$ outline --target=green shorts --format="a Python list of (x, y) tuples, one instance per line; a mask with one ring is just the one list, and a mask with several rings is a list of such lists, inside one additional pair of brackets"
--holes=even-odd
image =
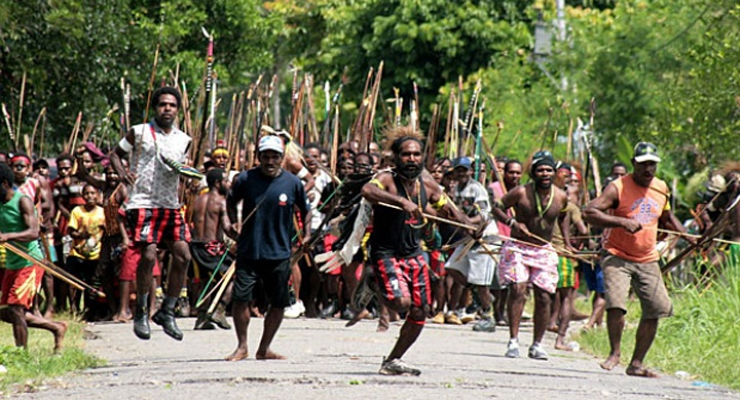
[(579, 284), (579, 279), (578, 272), (576, 269), (577, 265), (577, 261), (566, 257), (559, 257), (558, 264), (558, 281), (557, 288), (570, 288), (568, 287), (578, 288)]

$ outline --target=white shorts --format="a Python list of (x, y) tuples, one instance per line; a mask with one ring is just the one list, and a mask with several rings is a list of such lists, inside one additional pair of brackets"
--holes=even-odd
[(458, 246), (450, 257), (445, 267), (447, 269), (456, 270), (466, 277), (469, 284), (480, 286), (489, 286), (493, 284), (496, 273), (496, 264), (493, 259), (479, 244), (468, 251), (466, 255), (458, 257), (459, 253), (463, 250), (465, 246)]

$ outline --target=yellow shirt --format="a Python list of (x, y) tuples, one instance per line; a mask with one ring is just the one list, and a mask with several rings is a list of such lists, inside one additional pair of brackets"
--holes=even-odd
[(78, 206), (72, 210), (68, 227), (74, 229), (79, 232), (85, 231), (91, 235), (86, 239), (74, 239), (72, 245), (69, 255), (81, 258), (87, 260), (98, 260), (100, 256), (101, 246), (100, 242), (104, 232), (105, 218), (103, 208), (99, 206), (95, 206), (92, 211), (87, 211), (85, 206)]

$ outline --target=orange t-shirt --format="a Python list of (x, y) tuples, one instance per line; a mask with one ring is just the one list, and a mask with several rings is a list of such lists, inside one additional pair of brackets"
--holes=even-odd
[(652, 262), (659, 260), (659, 253), (656, 248), (658, 221), (663, 212), (670, 209), (670, 203), (668, 199), (668, 188), (665, 182), (657, 178), (653, 179), (649, 188), (637, 185), (630, 174), (610, 183), (618, 189), (619, 206), (611, 211), (614, 216), (636, 219), (644, 227), (636, 233), (630, 233), (621, 227), (608, 229), (605, 233), (604, 248), (612, 254), (627, 260), (640, 263)]

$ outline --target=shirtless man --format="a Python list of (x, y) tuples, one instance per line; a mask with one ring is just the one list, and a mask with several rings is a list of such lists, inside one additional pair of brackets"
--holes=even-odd
[[(512, 240), (507, 241), (502, 248), (499, 267), (499, 273), (502, 284), (508, 284), (509, 290), (508, 306), (510, 339), (505, 356), (512, 358), (519, 358), (519, 344), (518, 337), (520, 324), (526, 298), (528, 284), (532, 284), (535, 296), (534, 339), (527, 356), (539, 360), (548, 360), (548, 354), (540, 345), (549, 321), (551, 297), (555, 292), (558, 281), (557, 263), (558, 255), (550, 243), (556, 219), (566, 236), (566, 248), (570, 248), (564, 211), (568, 202), (566, 193), (553, 185), (555, 162), (551, 153), (547, 151), (538, 151), (533, 158), (529, 173), (534, 182), (514, 188), (496, 203), (493, 213), (496, 219), (512, 228), (511, 233)], [(513, 207), (516, 213), (516, 218), (507, 216), (506, 210)]]
[[(230, 225), (226, 210), (226, 196), (228, 192), (229, 182), (224, 176), (224, 171), (218, 167), (209, 171), (206, 175), (209, 191), (196, 199), (193, 207), (191, 252), (193, 264), (194, 275), (202, 280), (208, 280), (213, 273), (225, 274), (233, 260), (224, 241), (224, 229)], [(231, 300), (233, 284), (229, 282), (222, 298), (218, 300), (218, 305), (214, 314), (209, 316), (207, 312), (210, 302), (204, 301), (198, 310), (198, 314), (194, 330), (205, 330), (214, 329), (214, 323), (223, 329), (230, 329), (231, 327), (226, 319), (226, 306)]]
[[(422, 175), (423, 165), (423, 146), (417, 133), (406, 127), (399, 127), (390, 132), (391, 149), (395, 157), (396, 168), (390, 172), (382, 172), (362, 187), (362, 196), (373, 205), (373, 231), (370, 238), (371, 258), (380, 297), (392, 311), (408, 313), (395, 346), (383, 361), (379, 373), (385, 375), (420, 375), (421, 371), (405, 363), (401, 358), (417, 339), (423, 329), (426, 316), (432, 303), (431, 277), (422, 255), (420, 244), (423, 224), (428, 223), (421, 212), (435, 210), (444, 216), (450, 215), (458, 221), (469, 222), (467, 217), (455, 209), (430, 175)], [(403, 211), (383, 206), (379, 202), (401, 207)]]

